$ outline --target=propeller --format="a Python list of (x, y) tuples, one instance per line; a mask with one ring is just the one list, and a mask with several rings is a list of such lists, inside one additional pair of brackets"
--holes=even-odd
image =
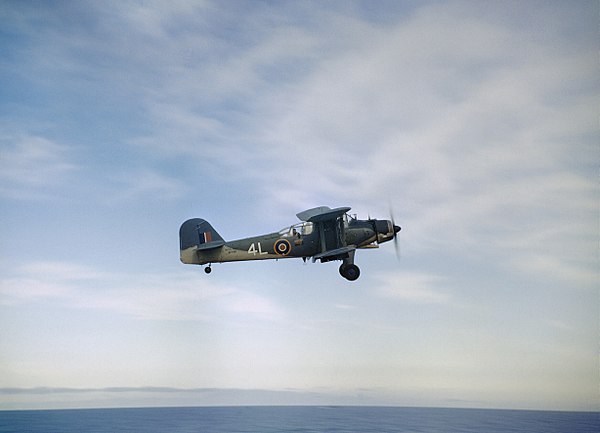
[(399, 261), (401, 257), (399, 242), (398, 241), (398, 233), (401, 229), (401, 227), (396, 225), (393, 210), (391, 206), (390, 207), (390, 217), (394, 233), (393, 237), (396, 254), (396, 255)]
[(389, 241), (393, 238), (397, 258), (400, 259), (400, 249), (397, 235), (401, 228), (401, 227), (396, 225), (393, 213), (391, 206), (390, 207), (390, 220), (383, 220), (371, 219), (370, 215), (368, 220), (372, 225), (374, 231), (376, 235), (376, 242), (379, 243), (380, 241), (379, 239), (380, 235), (383, 236), (382, 241), (383, 242)]

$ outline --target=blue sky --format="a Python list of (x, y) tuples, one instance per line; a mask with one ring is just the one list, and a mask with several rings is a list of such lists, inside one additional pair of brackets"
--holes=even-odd
[[(0, 408), (208, 404), (373, 404), (590, 410), (598, 408), (598, 2), (185, 2), (5, 2), (0, 7), (0, 212)], [(319, 205), (350, 206), (359, 217), (388, 217), (391, 206), (402, 229), (400, 263), (391, 244), (356, 253), (362, 276), (353, 284), (339, 277), (336, 264), (304, 264), (298, 260), (215, 265), (211, 275), (179, 262), (178, 228), (187, 217), (207, 218), (226, 240), (274, 231), (296, 222), (295, 213)]]

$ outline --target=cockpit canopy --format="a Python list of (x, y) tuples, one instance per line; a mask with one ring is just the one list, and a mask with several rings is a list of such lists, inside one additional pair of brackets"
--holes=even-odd
[(281, 236), (288, 237), (295, 237), (309, 235), (313, 232), (313, 222), (302, 222), (283, 229), (278, 232)]
[[(309, 235), (313, 232), (314, 228), (314, 224), (311, 222), (303, 222), (281, 229), (278, 233), (279, 235), (285, 237), (295, 237)], [(347, 213), (342, 216), (342, 220), (346, 228), (353, 223), (357, 222), (356, 216)]]

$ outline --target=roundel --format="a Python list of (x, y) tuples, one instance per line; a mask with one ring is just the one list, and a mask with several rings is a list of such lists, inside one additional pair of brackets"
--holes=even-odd
[(291, 245), (289, 241), (285, 239), (280, 239), (275, 242), (274, 246), (275, 254), (285, 256), (289, 254), (291, 250)]

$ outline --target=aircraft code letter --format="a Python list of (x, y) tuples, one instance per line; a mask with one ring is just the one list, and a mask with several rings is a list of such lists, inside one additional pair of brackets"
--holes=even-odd
[(263, 252), (261, 247), (261, 243), (259, 241), (257, 244), (258, 246), (258, 250), (255, 246), (255, 243), (252, 243), (249, 248), (248, 251), (249, 255), (250, 254), (256, 255), (257, 253), (260, 255), (265, 255), (269, 253), (265, 251)]

